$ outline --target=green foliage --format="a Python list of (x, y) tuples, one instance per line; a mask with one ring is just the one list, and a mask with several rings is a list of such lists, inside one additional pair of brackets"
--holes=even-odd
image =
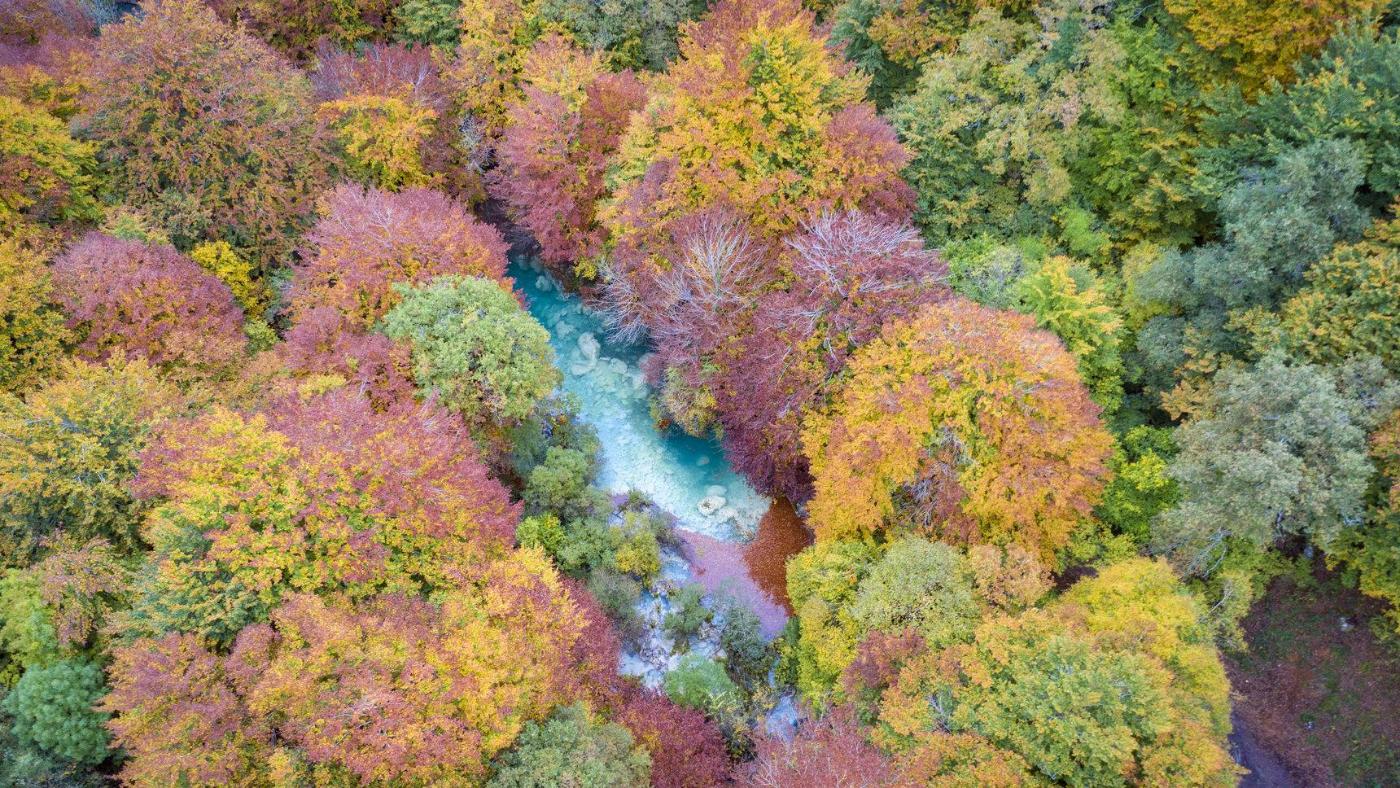
[(565, 532), (557, 516), (551, 513), (545, 513), (524, 518), (516, 529), (517, 542), (522, 547), (537, 547), (553, 557), (558, 555), (565, 539)]
[(656, 535), (657, 529), (652, 516), (634, 511), (628, 511), (623, 514), (623, 522), (615, 527), (621, 538), (614, 552), (614, 566), (620, 572), (640, 578), (644, 582), (649, 582), (661, 569), (660, 548)]
[(712, 620), (714, 614), (704, 603), (704, 587), (690, 582), (670, 597), (671, 610), (666, 616), (663, 622), (663, 628), (679, 643), (684, 644), (692, 637), (696, 636), (704, 626)]
[(549, 446), (542, 462), (530, 470), (522, 496), (528, 511), (535, 513), (552, 513), (562, 522), (599, 519), (606, 516), (611, 506), (606, 494), (592, 485), (597, 473), (597, 462), (594, 453), (560, 446)]
[(1359, 26), (1342, 31), (1315, 57), (1304, 59), (1294, 84), (1275, 86), (1251, 104), (1237, 97), (1221, 106), (1210, 123), (1219, 130), (1220, 144), (1202, 152), (1202, 191), (1209, 195), (1222, 194), (1252, 166), (1265, 166), (1278, 160), (1294, 148), (1327, 139), (1349, 139), (1360, 149), (1365, 182), (1381, 206), (1400, 195), (1400, 152), (1393, 143), (1400, 130), (1400, 74), (1393, 65), (1400, 59), (1400, 28), (1379, 34)]
[(636, 608), (642, 592), (642, 586), (634, 578), (606, 568), (600, 567), (593, 569), (588, 575), (586, 584), (588, 589), (624, 638), (631, 639), (643, 633), (644, 624)]
[(405, 0), (394, 8), (395, 35), (401, 42), (423, 44), (449, 49), (455, 45), (460, 36), (458, 13), (461, 0)]
[(0, 563), (25, 564), (37, 556), (43, 537), (64, 533), (80, 541), (103, 536), (124, 551), (134, 550), (140, 543), (137, 533), (143, 506), (134, 500), (127, 486), (137, 471), (139, 453), (145, 445), (149, 428), (167, 413), (176, 396), (144, 360), (114, 360), (102, 366), (70, 361), (59, 376), (32, 392), (25, 401), (0, 394), (0, 433), (7, 437), (0, 445)]
[(108, 754), (108, 737), (104, 725), (109, 715), (93, 708), (106, 693), (102, 670), (98, 665), (83, 661), (59, 661), (45, 667), (30, 667), (0, 705), (14, 719), (13, 730), (20, 743), (75, 764), (95, 765), (106, 759)]
[[(1304, 363), (1290, 363), (1272, 353), (1251, 369), (1225, 369), (1219, 375), (1203, 416), (1187, 423), (1175, 433), (1180, 452), (1171, 465), (1170, 475), (1181, 487), (1181, 503), (1159, 517), (1152, 531), (1152, 549), (1170, 556), (1185, 573), (1211, 575), (1234, 537), (1265, 548), (1284, 535), (1301, 534), (1325, 550), (1346, 530), (1361, 521), (1364, 495), (1373, 469), (1366, 455), (1363, 404), (1342, 391), (1326, 370)], [(1369, 393), (1377, 410), (1395, 402), (1395, 387), (1383, 386)]]
[(795, 665), (796, 685), (805, 699), (814, 704), (823, 703), (835, 698), (837, 679), (854, 658), (861, 631), (850, 611), (859, 585), (877, 558), (876, 548), (863, 541), (821, 541), (789, 559), (787, 569), (787, 590), (800, 627), (797, 641), (787, 661)]
[(529, 416), (536, 404), (554, 390), (562, 378), (554, 366), (548, 333), (499, 283), (480, 277), (446, 276), (419, 287), (396, 285), (403, 300), (383, 318), (382, 332), (392, 339), (407, 340), (413, 348), (414, 374), (420, 388), (436, 393), (444, 405), (461, 413), (469, 424), (516, 423)]
[(42, 256), (24, 245), (16, 238), (0, 239), (0, 391), (19, 394), (36, 385), (51, 374), (60, 361), (68, 334), (61, 311), (55, 307), (50, 296), (52, 288)]
[(593, 786), (640, 787), (649, 785), (651, 761), (646, 749), (634, 743), (631, 733), (621, 725), (594, 719), (583, 704), (561, 707), (544, 721), (527, 723), (513, 747), (502, 754), (495, 764), (496, 772), (486, 784), (491, 788), (530, 788), (549, 785), (582, 788)]
[(1400, 411), (1396, 411), (1376, 432), (1371, 439), (1370, 452), (1379, 472), (1376, 481), (1374, 494), (1366, 522), (1359, 527), (1344, 532), (1334, 544), (1328, 558), (1329, 566), (1344, 562), (1357, 575), (1359, 589), (1364, 593), (1387, 601), (1391, 607), (1385, 612), (1389, 624), (1396, 632), (1400, 632)]
[(938, 649), (963, 640), (971, 633), (981, 615), (981, 606), (974, 592), (972, 575), (963, 558), (956, 549), (946, 544), (910, 536), (891, 543), (861, 581), (849, 613), (863, 635), (872, 631), (896, 635), (907, 629), (918, 633), (930, 649)]
[(1180, 378), (1179, 389), (1163, 400), (1169, 413), (1189, 412), (1199, 399), (1202, 377), (1215, 370), (1221, 357), (1245, 352), (1250, 310), (1273, 310), (1302, 285), (1309, 266), (1327, 254), (1336, 242), (1356, 238), (1365, 226), (1365, 214), (1352, 199), (1362, 177), (1361, 154), (1355, 145), (1341, 141), (1322, 141), (1283, 155), (1275, 166), (1255, 178), (1241, 182), (1221, 199), (1220, 210), (1224, 226), (1224, 240), (1182, 252), (1168, 251), (1132, 282), (1137, 299), (1154, 304), (1163, 313), (1149, 320), (1138, 335), (1136, 359), (1142, 381), (1150, 391), (1166, 392)]
[(56, 223), (97, 219), (99, 212), (94, 194), (97, 184), (94, 148), (90, 143), (75, 141), (70, 135), (65, 123), (41, 110), (32, 108), (7, 95), (0, 95), (0, 179), (0, 230), (8, 234), (16, 233), (28, 221)]
[(1080, 785), (1120, 785), (1128, 773), (1144, 784), (1234, 785), (1237, 769), (1225, 744), (1229, 726), (1229, 686), (1197, 599), (1183, 590), (1165, 563), (1134, 559), (1105, 569), (1099, 576), (1076, 584), (1060, 602), (1014, 616), (993, 616), (970, 633), (970, 643), (909, 658), (881, 698), (879, 737), (895, 748), (935, 757), (964, 736), (1006, 753), (992, 758), (1025, 772), (1020, 779)]
[(763, 637), (758, 617), (749, 607), (735, 600), (729, 599), (720, 604), (719, 616), (721, 620), (719, 636), (719, 643), (725, 654), (725, 664), (729, 674), (745, 689), (751, 692), (756, 688), (766, 684), (774, 659), (774, 654)]
[(661, 71), (678, 54), (677, 30), (680, 25), (700, 15), (708, 4), (708, 0), (615, 0), (603, 3), (586, 0), (540, 0), (537, 11), (540, 20), (547, 26), (561, 28), (574, 40), (587, 49), (606, 53), (609, 62), (616, 71), (625, 68)]
[(8, 569), (0, 579), (0, 608), (6, 612), (0, 622), (0, 688), (12, 687), (27, 669), (47, 666), (61, 657), (61, 651), (49, 606), (42, 600), (40, 582), (33, 571), (20, 569)]
[[(1400, 373), (1400, 332), (1394, 328), (1400, 323), (1400, 219), (1392, 218), (1374, 223), (1363, 240), (1354, 244), (1339, 244), (1328, 256), (1311, 266), (1305, 274), (1306, 284), (1280, 308), (1277, 330), (1259, 331), (1255, 341), (1261, 347), (1279, 343), (1291, 353), (1317, 363), (1336, 364), (1355, 356), (1369, 355), (1378, 357), (1393, 373)], [(1391, 208), (1393, 215), (1400, 207), (1398, 203)]]
[(737, 706), (742, 701), (742, 694), (739, 688), (728, 675), (720, 662), (697, 653), (691, 653), (682, 657), (676, 667), (666, 674), (663, 686), (668, 697), (678, 704), (703, 711), (713, 716), (717, 716)]
[(1104, 294), (1102, 285), (1087, 267), (1074, 264), (1068, 257), (1056, 256), (1042, 262), (1038, 269), (1017, 282), (1020, 309), (1036, 317), (1037, 324), (1060, 337), (1079, 362), (1079, 371), (1094, 400), (1111, 416), (1121, 404), (1123, 367), (1119, 349), (1119, 329), (1121, 323)]
[(1120, 440), (1108, 465), (1114, 476), (1105, 488), (1104, 497), (1095, 511), (1095, 515), (1112, 527), (1115, 533), (1126, 535), (1140, 546), (1149, 540), (1151, 523), (1157, 515), (1175, 505), (1179, 497), (1177, 484), (1168, 473), (1169, 462), (1176, 456), (1176, 446), (1170, 430), (1139, 425), (1128, 431)]

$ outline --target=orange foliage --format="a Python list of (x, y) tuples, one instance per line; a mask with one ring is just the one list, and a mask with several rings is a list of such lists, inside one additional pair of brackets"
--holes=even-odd
[(1075, 360), (1052, 334), (1036, 329), (1030, 317), (1001, 312), (959, 299), (928, 306), (916, 319), (887, 326), (882, 337), (861, 349), (851, 358), (849, 379), (830, 408), (808, 419), (802, 439), (812, 467), (816, 491), (808, 518), (820, 539), (832, 539), (894, 527), (909, 528), (946, 540), (963, 543), (1019, 544), (1049, 562), (1077, 522), (1087, 515), (1102, 493), (1112, 441), (1078, 376)]

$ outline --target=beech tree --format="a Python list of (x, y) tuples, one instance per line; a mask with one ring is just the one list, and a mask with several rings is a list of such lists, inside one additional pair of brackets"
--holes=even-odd
[(862, 100), (864, 81), (827, 50), (815, 30), (813, 17), (794, 2), (760, 3), (749, 0), (723, 0), (682, 37), (680, 58), (652, 84), (647, 106), (633, 118), (610, 171), (601, 219), (616, 247), (609, 263), (615, 276), (645, 277), (668, 266), (654, 254), (676, 220), (699, 209), (728, 206), (768, 239), (793, 230), (800, 221), (825, 210), (862, 208), (898, 219), (908, 215), (907, 189), (896, 174), (907, 158), (887, 125)]
[(307, 235), (307, 249), (292, 281), (290, 310), (295, 320), (316, 307), (329, 306), (344, 314), (358, 331), (370, 331), (402, 297), (394, 288), (395, 283), (422, 284), (435, 277), (453, 274), (504, 280), (506, 246), (497, 231), (474, 218), (463, 204), (441, 193), (426, 189), (409, 189), (396, 193), (344, 184), (327, 195), (324, 215)]
[(1030, 319), (955, 299), (925, 307), (914, 319), (888, 325), (880, 338), (857, 351), (851, 359), (849, 376), (831, 406), (809, 418), (803, 434), (804, 447), (811, 462), (816, 494), (810, 505), (810, 520), (820, 540), (889, 530), (920, 532), (963, 544), (1019, 544), (1048, 562), (1100, 497), (1112, 442), (1078, 377), (1073, 360), (1056, 339), (1034, 327)]
[[(645, 100), (643, 84), (629, 71), (609, 74), (598, 59), (573, 49), (564, 39), (552, 35), (538, 42), (532, 63), (551, 64), (562, 58), (571, 61), (564, 69), (538, 74), (527, 63), (522, 96), (510, 104), (504, 138), (497, 151), (499, 166), (491, 174), (490, 191), (507, 203), (513, 220), (525, 227), (540, 245), (541, 259), (555, 271), (566, 276), (589, 273), (587, 266), (603, 252), (604, 233), (595, 216), (595, 204), (603, 196), (605, 172), (633, 111), (640, 109)], [(576, 78), (558, 82), (558, 72)]]
[[(937, 253), (924, 247), (913, 230), (861, 213), (827, 214), (804, 225), (803, 232), (787, 239), (777, 264), (786, 274), (787, 286), (758, 294), (753, 305), (752, 325), (713, 357), (690, 361), (719, 367), (713, 389), (730, 462), (760, 489), (800, 502), (810, 496), (810, 478), (801, 447), (801, 422), (806, 414), (823, 403), (852, 352), (878, 335), (882, 323), (912, 317), (921, 306), (949, 297), (944, 280), (946, 268)], [(732, 323), (734, 315), (724, 308), (714, 319)]]
[[(521, 551), (481, 569), (477, 582), (444, 594), (435, 602), (393, 595), (350, 606), (344, 600), (293, 596), (274, 614), (272, 624), (253, 626), (241, 634), (231, 659), (255, 672), (245, 700), (253, 714), (277, 721), (278, 735), (300, 748), (310, 763), (339, 765), (360, 780), (423, 782), (468, 778), (477, 782), (485, 776), (488, 760), (511, 745), (531, 719), (537, 719), (568, 698), (562, 693), (567, 681), (569, 649), (580, 633), (581, 619), (547, 560), (537, 552)], [(316, 679), (307, 681), (306, 666), (317, 665)]]
[(1135, 558), (1075, 585), (1061, 602), (1014, 616), (993, 616), (977, 627), (968, 644), (909, 654), (895, 663), (893, 676), (880, 695), (876, 739), (922, 770), (951, 759), (961, 768), (944, 774), (961, 776), (1000, 766), (1003, 781), (1060, 780), (1082, 784), (1120, 784), (1130, 774), (1135, 781), (1201, 785), (1234, 785), (1238, 770), (1225, 743), (1230, 728), (1228, 683), (1197, 599), (1182, 589), (1164, 563)]
[(389, 0), (215, 0), (210, 5), (232, 23), (239, 22), (273, 48), (292, 59), (303, 61), (309, 59), (318, 43), (326, 40), (345, 48), (384, 31), (388, 27), (393, 3)]
[(98, 207), (94, 194), (98, 185), (93, 145), (72, 139), (64, 122), (40, 109), (31, 107), (9, 95), (0, 95), (0, 229), (9, 234), (16, 234), (24, 222), (42, 222), (53, 223), (90, 220), (97, 218)]
[(273, 403), (271, 417), (246, 417), (218, 408), (195, 420), (172, 425), (146, 453), (134, 489), (143, 497), (165, 499), (150, 514), (142, 532), (154, 549), (136, 585), (137, 598), (122, 624), (128, 635), (158, 637), (168, 631), (191, 632), (216, 643), (229, 644), (244, 626), (264, 620), (287, 594), (343, 592), (353, 600), (388, 591), (416, 595), (457, 586), (457, 577), (477, 562), (510, 544), (518, 514), (503, 487), (489, 476), (463, 429), (435, 405), (407, 403), (377, 414), (367, 399), (343, 387), (329, 393)]
[(15, 237), (0, 241), (0, 391), (20, 394), (47, 378), (58, 365), (69, 336), (62, 313), (53, 302), (51, 279), (42, 256)]
[(130, 205), (149, 213), (182, 250), (202, 240), (224, 240), (251, 256), (263, 274), (286, 262), (327, 179), (325, 146), (312, 121), (311, 90), (306, 78), (244, 32), (225, 24), (200, 0), (163, 0), (102, 29), (91, 68), (91, 88), (83, 98), (82, 133), (96, 142), (98, 157), (112, 190)]
[(144, 507), (133, 498), (127, 486), (137, 472), (139, 452), (145, 447), (149, 429), (170, 414), (176, 395), (144, 360), (115, 358), (101, 367), (74, 360), (63, 365), (58, 375), (21, 399), (0, 394), (0, 432), (8, 437), (0, 445), (0, 559), (7, 565), (27, 565), (38, 556), (43, 538), (64, 533), (79, 540), (102, 536), (128, 552), (139, 547), (138, 524)]
[(1334, 543), (1328, 557), (1329, 566), (1344, 562), (1358, 574), (1358, 588), (1364, 593), (1387, 601), (1391, 605), (1386, 614), (1395, 630), (1400, 631), (1400, 412), (1392, 414), (1373, 434), (1370, 441), (1370, 456), (1379, 472), (1374, 485), (1367, 521), (1359, 527), (1342, 532)]
[(98, 362), (115, 355), (142, 356), (181, 381), (214, 378), (227, 374), (242, 359), (246, 348), (242, 312), (227, 285), (169, 246), (117, 239), (100, 233), (91, 233), (56, 258), (52, 268), (55, 299), (69, 316), (68, 326), (78, 340), (78, 355)]
[(1235, 66), (1236, 78), (1248, 92), (1264, 86), (1271, 80), (1286, 81), (1293, 75), (1293, 65), (1301, 57), (1321, 49), (1341, 21), (1363, 19), (1386, 6), (1378, 0), (1329, 0), (1303, 5), (1277, 0), (1243, 4), (1229, 0), (1164, 0), (1164, 7), (1176, 17), (1200, 45), (1217, 53)]

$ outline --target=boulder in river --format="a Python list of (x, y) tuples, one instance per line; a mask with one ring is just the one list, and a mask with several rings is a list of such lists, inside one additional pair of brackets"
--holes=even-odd
[(711, 516), (723, 508), (724, 508), (727, 502), (725, 498), (719, 495), (709, 494), (700, 500), (697, 507), (700, 513), (707, 517)]
[(580, 335), (577, 341), (578, 349), (584, 361), (589, 363), (596, 362), (600, 346), (599, 342), (592, 333), (585, 332)]

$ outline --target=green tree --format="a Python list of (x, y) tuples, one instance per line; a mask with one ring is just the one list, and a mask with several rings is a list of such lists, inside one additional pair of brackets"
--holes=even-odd
[(95, 709), (95, 704), (107, 693), (102, 670), (98, 665), (84, 661), (59, 661), (45, 667), (35, 667), (26, 671), (9, 695), (0, 703), (0, 707), (14, 718), (13, 730), (21, 744), (33, 746), (45, 753), (79, 765), (96, 765), (108, 757), (108, 737), (104, 725), (110, 715)]
[(645, 748), (634, 743), (631, 733), (621, 725), (596, 719), (583, 704), (560, 707), (545, 721), (527, 723), (513, 747), (502, 754), (495, 763), (496, 772), (486, 784), (491, 788), (533, 788), (537, 786), (560, 786), (571, 788), (646, 786), (650, 784), (651, 760)]
[(875, 547), (863, 541), (849, 540), (819, 541), (790, 559), (787, 566), (787, 591), (799, 625), (797, 641), (786, 657), (790, 669), (794, 669), (797, 688), (810, 703), (822, 704), (838, 698), (837, 682), (841, 674), (854, 659), (861, 634), (860, 628), (851, 611), (861, 581), (879, 556)]
[[(1236, 539), (1264, 549), (1283, 536), (1300, 533), (1325, 550), (1345, 531), (1362, 520), (1364, 495), (1373, 470), (1365, 452), (1366, 425), (1362, 402), (1340, 389), (1327, 370), (1305, 363), (1290, 363), (1275, 352), (1250, 369), (1225, 368), (1219, 375), (1202, 414), (1175, 431), (1180, 452), (1170, 466), (1170, 475), (1181, 488), (1181, 503), (1158, 517), (1152, 533), (1152, 550), (1169, 556), (1186, 574), (1209, 575), (1217, 568)], [(1395, 400), (1393, 387), (1370, 393), (1381, 402)]]
[(408, 341), (413, 351), (414, 374), (421, 389), (436, 393), (444, 405), (461, 413), (470, 425), (521, 422), (559, 383), (562, 377), (554, 366), (548, 333), (501, 284), (481, 277), (441, 277), (419, 287), (395, 286), (404, 300), (384, 317), (381, 331), (392, 339)]
[(1203, 245), (1185, 252), (1169, 251), (1132, 279), (1134, 298), (1151, 304), (1160, 313), (1148, 320), (1137, 336), (1134, 363), (1148, 390), (1164, 394), (1177, 385), (1178, 389), (1162, 400), (1169, 413), (1189, 412), (1200, 396), (1203, 381), (1226, 357), (1246, 354), (1250, 314), (1273, 310), (1304, 284), (1306, 271), (1339, 241), (1356, 239), (1365, 227), (1365, 215), (1352, 198), (1362, 178), (1360, 150), (1349, 142), (1328, 140), (1285, 154), (1274, 167), (1232, 188), (1219, 203), (1225, 233), (1221, 242)]
[(929, 648), (938, 649), (963, 640), (970, 635), (981, 615), (982, 606), (974, 591), (972, 573), (963, 556), (954, 548), (942, 542), (932, 542), (919, 537), (906, 537), (890, 544), (881, 558), (873, 564), (859, 586), (849, 612), (863, 634), (873, 631), (896, 635), (907, 629), (919, 634)]
[(720, 715), (738, 705), (743, 698), (739, 688), (728, 675), (720, 662), (697, 653), (690, 653), (682, 657), (676, 667), (666, 674), (663, 684), (667, 696), (678, 704), (703, 711), (713, 716)]
[(1400, 151), (1393, 143), (1400, 131), (1400, 74), (1393, 66), (1400, 57), (1400, 29), (1392, 28), (1380, 33), (1362, 26), (1353, 26), (1338, 33), (1317, 56), (1303, 59), (1293, 84), (1274, 86), (1251, 103), (1238, 96), (1222, 103), (1208, 123), (1220, 141), (1202, 151), (1200, 191), (1209, 196), (1223, 194), (1254, 168), (1272, 165), (1294, 149), (1327, 139), (1348, 139), (1359, 149), (1365, 182), (1378, 208), (1400, 195)]

